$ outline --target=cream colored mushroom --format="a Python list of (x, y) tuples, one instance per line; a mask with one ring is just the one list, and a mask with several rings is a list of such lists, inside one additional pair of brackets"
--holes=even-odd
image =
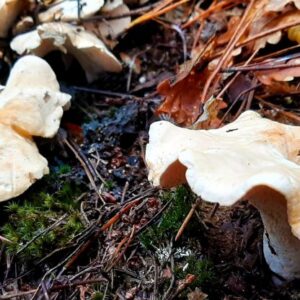
[(19, 54), (31, 53), (42, 57), (52, 51), (57, 50), (73, 55), (79, 62), (85, 71), (88, 81), (94, 80), (100, 72), (106, 71), (113, 72), (120, 72), (122, 69), (122, 65), (106, 47), (95, 35), (84, 30), (84, 28), (75, 26), (61, 22), (56, 23), (48, 23), (38, 26), (36, 30), (17, 36), (11, 43), (11, 48)]
[(0, 37), (3, 38), (7, 36), (9, 30), (13, 24), (16, 18), (20, 12), (23, 6), (25, 1), (23, 0), (0, 0)]
[(300, 158), (299, 154), (300, 146), (300, 127), (284, 125), (264, 118), (252, 111), (246, 111), (236, 121), (219, 129), (209, 130), (193, 130), (180, 128), (166, 121), (157, 122), (151, 125), (150, 132), (150, 140), (146, 150), (146, 160), (149, 170), (149, 178), (155, 186), (172, 187), (187, 182), (195, 193), (205, 200), (227, 206), (232, 205), (241, 199), (248, 199), (260, 212), (265, 229), (263, 249), (266, 260), (271, 270), (286, 279), (300, 278)]
[(47, 160), (39, 154), (39, 152), (34, 142), (29, 138), (27, 138), (19, 134), (10, 127), (0, 124), (0, 198), (0, 202), (18, 196), (28, 189), (34, 182), (42, 177), (49, 172)]
[[(131, 17), (124, 17), (126, 18), (115, 19), (104, 22), (100, 22), (98, 25), (98, 28), (102, 36), (106, 38), (109, 36), (113, 39), (117, 38), (117, 36), (125, 31), (128, 27), (131, 21)], [(130, 11), (127, 5), (123, 4), (122, 4), (117, 7), (109, 11), (106, 15), (112, 17), (124, 14), (131, 12)]]
[(68, 105), (71, 97), (59, 91), (59, 86), (54, 73), (51, 68), (43, 59), (33, 56), (27, 56), (22, 58), (16, 63), (11, 72), (5, 88), (0, 94), (0, 201), (8, 200), (21, 194), (31, 186), (34, 182), (42, 177), (49, 172), (46, 159), (40, 155), (36, 146), (31, 137), (33, 135), (47, 137), (51, 137), (57, 132), (64, 108)]
[(65, 21), (69, 21), (76, 20), (89, 17), (93, 15), (100, 10), (100, 9), (104, 4), (104, 0), (89, 0), (79, 1), (69, 0), (65, 1), (57, 0), (51, 3), (51, 7), (44, 12), (43, 12), (38, 15), (40, 23), (48, 22), (56, 20)]
[(20, 132), (27, 135), (47, 137), (53, 137), (56, 133), (59, 127), (60, 121), (63, 114), (63, 108), (68, 107), (71, 96), (59, 91), (59, 85), (53, 71), (46, 61), (40, 58), (33, 56), (26, 56), (17, 62), (11, 72), (5, 88), (0, 94), (0, 123), (11, 126)]
[(108, 0), (104, 3), (106, 4), (101, 8), (101, 12), (111, 12), (117, 8), (123, 5), (123, 0)]
[(130, 12), (128, 5), (122, 4), (117, 7), (111, 10), (104, 13), (103, 16), (108, 17), (108, 20), (100, 21), (92, 20), (88, 22), (84, 22), (84, 26), (86, 30), (94, 33), (107, 45), (112, 49), (117, 45), (118, 41), (116, 40), (118, 36), (126, 31), (128, 27), (131, 22), (131, 18), (130, 16), (122, 18), (113, 19), (109, 19), (109, 18), (117, 16), (124, 15)]

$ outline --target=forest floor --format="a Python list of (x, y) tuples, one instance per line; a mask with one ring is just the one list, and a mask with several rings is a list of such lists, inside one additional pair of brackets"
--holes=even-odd
[[(32, 186), (26, 193), (14, 200), (0, 204), (0, 215), (1, 235), (14, 242), (2, 245), (0, 249), (0, 299), (162, 299), (166, 300), (177, 299), (300, 299), (300, 288), (299, 281), (276, 285), (276, 276), (269, 271), (262, 254), (262, 242), (263, 228), (259, 213), (245, 201), (229, 208), (218, 207), (200, 200), (185, 186), (169, 190), (154, 189), (148, 181), (144, 157), (150, 124), (160, 118), (153, 113), (162, 100), (155, 88), (163, 79), (175, 76), (178, 64), (184, 62), (182, 41), (177, 31), (152, 22), (134, 28), (122, 39), (114, 51), (115, 55), (124, 52), (131, 57), (137, 56), (142, 70), (137, 74), (127, 67), (119, 74), (104, 74), (92, 84), (87, 84), (79, 65), (75, 65), (68, 71), (62, 70), (60, 57), (55, 54), (46, 57), (55, 71), (63, 90), (73, 95), (71, 109), (65, 113), (59, 134), (52, 140), (37, 140), (41, 153), (49, 160), (51, 173)], [(175, 236), (194, 203), (196, 211), (180, 238), (175, 242)], [(186, 41), (189, 48), (192, 38), (187, 34)]]

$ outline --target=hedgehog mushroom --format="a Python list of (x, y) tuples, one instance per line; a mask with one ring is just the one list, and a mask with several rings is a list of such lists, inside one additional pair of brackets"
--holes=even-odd
[(18, 60), (11, 72), (5, 88), (0, 94), (0, 197), (0, 201), (8, 200), (21, 194), (26, 190), (38, 179), (49, 172), (46, 159), (39, 154), (37, 147), (33, 141), (31, 136), (51, 137), (57, 132), (64, 109), (68, 106), (71, 97), (59, 91), (59, 86), (54, 73), (51, 68), (43, 59), (33, 56), (26, 56)]
[(53, 137), (59, 128), (60, 120), (63, 114), (63, 109), (68, 107), (70, 99), (70, 95), (59, 92), (59, 85), (54, 73), (48, 64), (44, 60), (34, 56), (25, 56), (16, 63), (11, 72), (5, 88), (0, 94), (0, 123), (9, 125), (19, 132), (28, 135), (46, 137)]
[(13, 198), (21, 194), (31, 186), (37, 179), (41, 179), (44, 175), (49, 173), (47, 161), (39, 152), (35, 144), (30, 137), (24, 136), (18, 133), (10, 127), (0, 124), (0, 180), (0, 202)]
[(180, 128), (166, 121), (160, 121), (151, 125), (150, 132), (150, 139), (146, 149), (146, 160), (149, 171), (149, 179), (155, 186), (172, 187), (187, 182), (195, 193), (207, 201), (229, 206), (242, 199), (247, 199), (259, 210), (264, 226), (263, 250), (266, 261), (273, 272), (288, 280), (300, 277), (300, 158), (299, 154), (300, 146), (300, 127), (285, 125), (263, 118), (254, 111), (246, 111), (236, 121), (219, 129), (205, 130), (193, 130)]
[(85, 71), (88, 81), (94, 80), (100, 72), (106, 71), (113, 72), (120, 72), (122, 69), (122, 65), (106, 47), (102, 41), (95, 35), (87, 31), (82, 27), (75, 26), (64, 22), (55, 22), (51, 23), (46, 23), (38, 26), (36, 30), (25, 33), (18, 36), (13, 39), (10, 45), (12, 49), (20, 55), (29, 53), (42, 57), (53, 51), (58, 50), (66, 54), (68, 53), (74, 56), (79, 62)]

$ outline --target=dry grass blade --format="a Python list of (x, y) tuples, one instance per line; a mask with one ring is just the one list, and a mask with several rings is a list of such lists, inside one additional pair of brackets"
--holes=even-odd
[(252, 0), (248, 6), (235, 32), (227, 46), (224, 53), (215, 69), (209, 77), (204, 87), (202, 96), (201, 98), (203, 104), (207, 99), (207, 97), (209, 89), (213, 81), (225, 62), (226, 62), (239, 39), (247, 29), (253, 19), (255, 15), (254, 13), (247, 21), (247, 19), (249, 14), (250, 14), (252, 6), (253, 6), (255, 2), (256, 1)]
[(218, 3), (213, 3), (207, 10), (203, 11), (198, 15), (188, 21), (184, 24), (183, 23), (182, 28), (186, 28), (192, 25), (198, 21), (202, 21), (206, 19), (211, 15), (222, 10), (224, 10), (245, 2), (245, 0), (223, 0), (225, 1), (221, 1)]
[(175, 240), (176, 241), (178, 241), (187, 226), (195, 211), (197, 206), (197, 203), (193, 204), (191, 209), (190, 210), (188, 214), (185, 218), (176, 235)]

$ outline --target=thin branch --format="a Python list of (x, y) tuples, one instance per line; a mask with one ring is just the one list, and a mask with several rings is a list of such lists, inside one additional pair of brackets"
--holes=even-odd
[(204, 87), (201, 99), (203, 104), (206, 100), (206, 98), (210, 87), (217, 74), (218, 74), (223, 65), (229, 57), (236, 44), (240, 38), (247, 29), (253, 18), (254, 18), (255, 14), (254, 13), (248, 21), (247, 18), (255, 1), (251, 0), (251, 1), (246, 10), (233, 36), (225, 50), (224, 54), (220, 59), (218, 64), (215, 69), (209, 77)]
[(221, 72), (236, 72), (255, 71), (263, 71), (281, 69), (286, 69), (296, 67), (300, 67), (300, 66), (299, 62), (298, 64), (290, 64), (267, 65), (263, 66), (263, 65), (246, 66), (234, 67), (226, 68), (220, 71)]
[(266, 36), (277, 32), (283, 30), (299, 25), (300, 25), (300, 20), (297, 20), (297, 21), (286, 24), (281, 25), (277, 27), (269, 29), (265, 31), (259, 33), (255, 35), (249, 37), (245, 40), (236, 44), (235, 47), (236, 48), (246, 45), (246, 44)]

